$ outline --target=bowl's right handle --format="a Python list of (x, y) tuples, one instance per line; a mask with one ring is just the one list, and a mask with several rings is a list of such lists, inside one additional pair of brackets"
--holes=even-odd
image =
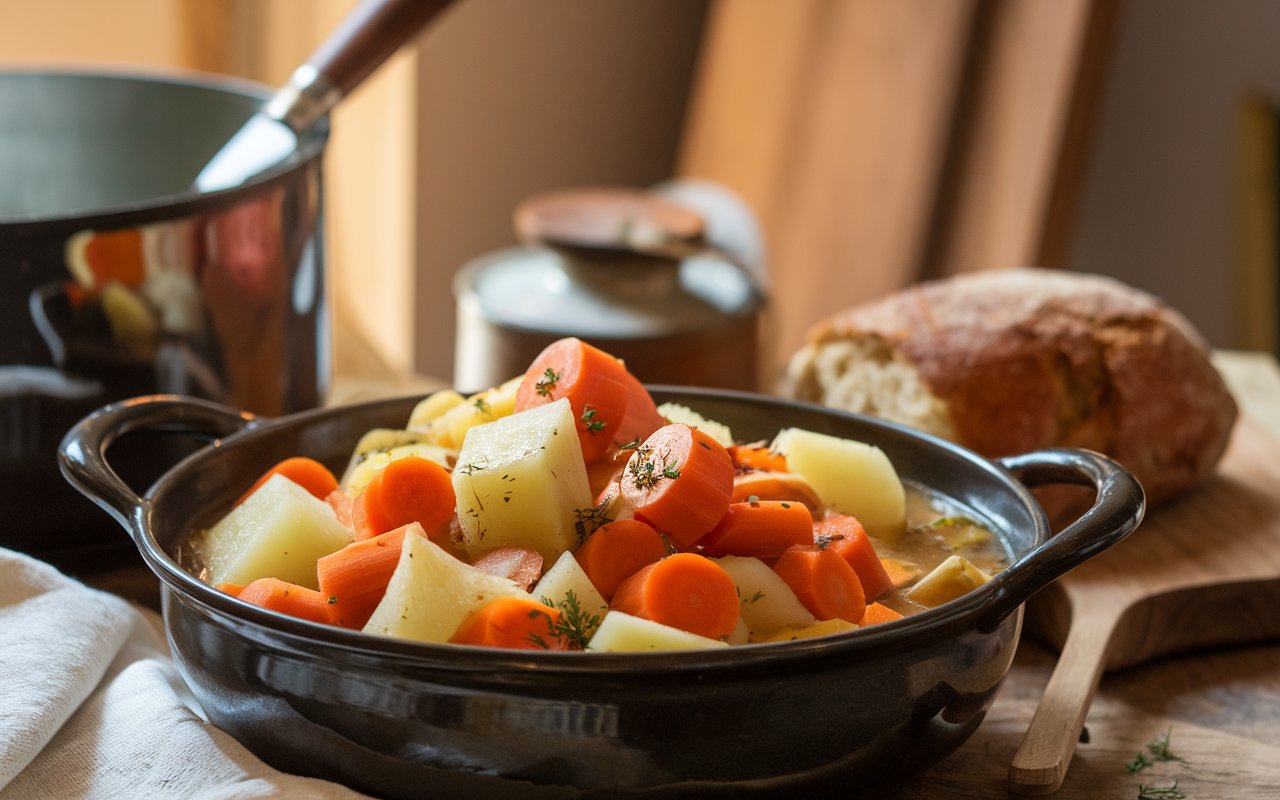
[(1094, 503), (1082, 516), (1022, 556), (992, 579), (993, 599), (978, 620), (979, 630), (990, 631), (1030, 597), (1076, 566), (1123, 539), (1140, 525), (1145, 509), (1145, 495), (1139, 482), (1117, 462), (1097, 452), (1072, 448), (1052, 448), (996, 460), (1027, 486), (1067, 483), (1091, 486), (1097, 491)]
[(98, 409), (71, 428), (63, 438), (58, 453), (61, 471), (66, 479), (79, 491), (106, 511), (135, 537), (139, 529), (140, 515), (148, 504), (112, 468), (107, 459), (107, 450), (113, 441), (128, 432), (140, 430), (167, 430), (195, 436), (224, 437), (253, 426), (259, 420), (254, 415), (206, 400), (175, 395), (154, 395), (120, 401)]

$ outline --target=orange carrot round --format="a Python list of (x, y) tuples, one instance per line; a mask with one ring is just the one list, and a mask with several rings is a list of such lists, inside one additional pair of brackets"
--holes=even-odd
[(696, 547), (701, 553), (710, 557), (735, 556), (747, 556), (770, 560), (778, 558), (789, 547), (795, 544), (805, 544), (813, 542), (813, 523), (808, 507), (801, 503), (776, 500), (760, 500), (731, 503), (723, 516), (713, 529), (697, 541)]
[(755, 471), (787, 472), (786, 455), (777, 452), (762, 444), (744, 444), (730, 446), (728, 450), (737, 472)]
[(647, 390), (627, 369), (621, 360), (577, 338), (566, 337), (547, 346), (530, 364), (517, 391), (514, 410), (519, 411), (567, 397), (575, 418), (585, 461), (589, 465), (615, 451), (624, 443), (642, 440), (665, 423)]
[(451, 643), (515, 649), (538, 649), (563, 650), (568, 648), (567, 640), (555, 632), (561, 617), (560, 611), (528, 598), (508, 596), (494, 599), (469, 615), (461, 624), (449, 640)]
[(360, 494), (353, 500), (352, 521), (355, 539), (369, 538), (413, 522), (419, 522), (430, 538), (440, 544), (448, 537), (440, 530), (455, 514), (455, 495), (450, 474), (444, 467), (432, 460), (415, 456), (394, 459), (375, 474)]
[(242, 589), (237, 597), (242, 600), (275, 611), (299, 618), (330, 625), (332, 620), (330, 605), (324, 595), (315, 590), (274, 578), (261, 578), (251, 582)]
[(894, 582), (879, 557), (870, 538), (857, 518), (849, 515), (832, 514), (815, 524), (813, 531), (815, 542), (818, 546), (833, 550), (848, 562), (858, 576), (867, 601), (870, 602), (893, 588)]
[(338, 488), (338, 482), (330, 470), (318, 461), (307, 457), (290, 457), (278, 463), (262, 474), (254, 484), (236, 501), (237, 505), (259, 488), (273, 475), (280, 474), (301, 486), (318, 499), (325, 500), (329, 494)]
[(629, 460), (620, 483), (623, 500), (635, 515), (667, 534), (676, 549), (686, 549), (715, 526), (729, 506), (733, 487), (733, 466), (725, 448), (704, 432), (680, 422), (660, 427), (639, 446)]
[(649, 525), (636, 519), (619, 519), (608, 523), (595, 530), (574, 553), (576, 559), (594, 586), (606, 600), (611, 599), (621, 583), (640, 569), (659, 560), (668, 555), (667, 548), (660, 535)]
[(729, 635), (738, 624), (739, 602), (735, 583), (725, 570), (705, 557), (691, 553), (678, 553), (642, 568), (619, 585), (612, 599), (611, 608), (629, 614), (710, 638), (718, 639)]
[(794, 545), (783, 552), (772, 568), (789, 586), (803, 605), (819, 620), (842, 619), (856, 624), (863, 618), (866, 606), (864, 593), (855, 571), (839, 554), (829, 549), (821, 549), (814, 545)]

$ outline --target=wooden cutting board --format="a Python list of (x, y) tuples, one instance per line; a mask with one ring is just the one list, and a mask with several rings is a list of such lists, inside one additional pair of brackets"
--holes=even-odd
[(1061, 656), (1010, 769), (1010, 789), (1019, 794), (1048, 794), (1060, 787), (1091, 701), (1104, 671), (1122, 669), (1174, 652), (1280, 637), (1280, 443), (1246, 411), (1240, 418), (1216, 476), (1179, 499), (1152, 512), (1130, 537), (1065, 576), (1028, 605), (1026, 632), (1061, 650)]

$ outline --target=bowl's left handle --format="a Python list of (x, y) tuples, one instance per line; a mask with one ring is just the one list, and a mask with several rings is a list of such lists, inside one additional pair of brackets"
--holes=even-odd
[(1076, 566), (1121, 540), (1139, 526), (1145, 511), (1145, 495), (1139, 482), (1116, 461), (1100, 453), (1075, 448), (1052, 448), (1026, 454), (998, 459), (998, 463), (1029, 487), (1059, 483), (1069, 483), (1090, 486), (1096, 490), (1095, 502), (1083, 515), (1015, 561), (991, 580), (996, 590), (988, 607), (978, 619), (980, 630), (994, 630), (1002, 620), (1033, 595)]
[(163, 430), (201, 436), (224, 437), (252, 426), (257, 419), (254, 415), (206, 400), (175, 395), (154, 395), (125, 400), (105, 406), (90, 414), (70, 429), (62, 440), (58, 454), (62, 474), (79, 491), (102, 508), (131, 533), (137, 536), (139, 515), (147, 503), (111, 467), (107, 458), (107, 448), (120, 436), (136, 430)]

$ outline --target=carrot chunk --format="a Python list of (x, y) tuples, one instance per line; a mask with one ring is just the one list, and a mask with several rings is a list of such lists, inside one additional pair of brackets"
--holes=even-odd
[(334, 624), (350, 628), (362, 628), (381, 600), (400, 558), (404, 536), (409, 529), (422, 530), (412, 524), (369, 538), (356, 541), (317, 560), (317, 572), (319, 592), (331, 606), (330, 615)]
[(444, 467), (432, 460), (415, 456), (395, 459), (377, 472), (353, 502), (352, 523), (356, 539), (369, 538), (413, 522), (419, 522), (429, 537), (444, 547), (447, 543), (447, 533), (440, 530), (455, 514), (455, 496), (451, 476)]
[(711, 531), (697, 541), (697, 547), (702, 554), (712, 557), (733, 556), (750, 556), (768, 560), (776, 559), (789, 547), (795, 544), (805, 544), (813, 542), (813, 523), (808, 507), (802, 503), (774, 500), (755, 501), (731, 503), (721, 519)]
[(619, 359), (577, 338), (570, 337), (555, 341), (542, 351), (529, 366), (517, 390), (515, 408), (516, 412), (564, 398), (568, 399), (574, 416), (585, 463), (589, 465), (603, 458), (611, 448), (637, 435), (647, 435), (663, 423), (652, 400)]
[(520, 585), (527, 591), (531, 590), (541, 576), (544, 559), (541, 553), (532, 549), (512, 546), (498, 548), (485, 554), (473, 562), (472, 566), (481, 572), (506, 578)]
[(863, 618), (866, 605), (864, 593), (855, 571), (837, 552), (811, 545), (791, 545), (774, 564), (774, 570), (789, 586), (803, 605), (819, 620), (842, 619), (856, 624)]
[(714, 527), (729, 507), (733, 486), (733, 466), (725, 448), (704, 432), (680, 422), (660, 427), (638, 447), (627, 463), (620, 484), (623, 502), (640, 518), (667, 534), (676, 549), (686, 549)]
[(306, 457), (290, 457), (278, 463), (262, 474), (252, 486), (236, 501), (237, 505), (259, 488), (273, 475), (280, 474), (301, 486), (318, 499), (325, 500), (329, 494), (338, 488), (338, 481), (329, 469), (316, 460)]
[(657, 562), (669, 553), (659, 533), (647, 523), (634, 519), (620, 519), (608, 523), (592, 532), (573, 555), (594, 586), (607, 601), (611, 599), (622, 582), (645, 566)]
[(864, 627), (870, 625), (886, 622), (902, 618), (902, 614), (878, 602), (872, 602), (867, 604), (866, 609), (862, 618), (858, 624)]
[(299, 618), (331, 625), (331, 611), (327, 598), (318, 591), (274, 578), (261, 578), (253, 581), (244, 587), (237, 597), (242, 600), (275, 611)]
[(705, 557), (691, 553), (677, 553), (644, 567), (621, 583), (614, 594), (611, 607), (619, 611), (713, 639), (725, 637), (733, 631), (738, 622), (739, 602), (735, 583), (725, 570)]
[(872, 541), (857, 518), (852, 516), (835, 514), (829, 516), (815, 524), (813, 529), (814, 539), (818, 546), (833, 550), (846, 560), (858, 575), (867, 601), (872, 601), (894, 587), (894, 581), (877, 554)]
[(557, 635), (556, 631), (561, 615), (560, 611), (528, 598), (508, 596), (494, 599), (470, 614), (461, 624), (449, 640), (451, 643), (517, 649), (542, 649), (563, 650), (568, 648), (564, 637)]

